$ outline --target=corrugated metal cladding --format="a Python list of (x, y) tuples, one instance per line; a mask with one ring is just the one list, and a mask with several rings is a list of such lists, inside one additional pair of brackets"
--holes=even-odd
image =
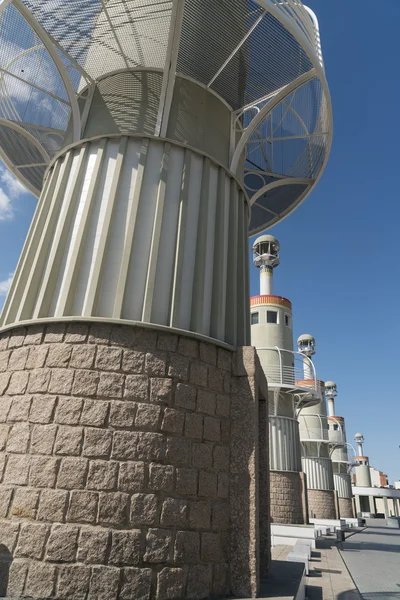
[(249, 345), (247, 334), (249, 330), (247, 245), (248, 208), (242, 188), (225, 170), (210, 159), (191, 150), (163, 141), (142, 137), (116, 136), (86, 142), (69, 150), (55, 162), (49, 173), (0, 322), (2, 326), (32, 319), (69, 316), (110, 318), (172, 326), (205, 335), (233, 345)]
[(270, 416), (269, 421), (270, 447), (270, 469), (281, 471), (294, 471), (299, 472), (302, 470), (301, 465), (301, 450), (299, 434), (299, 422), (293, 419), (277, 416)]
[(351, 479), (349, 473), (334, 473), (334, 482), (335, 490), (337, 491), (340, 498), (351, 498), (352, 494)]
[(334, 490), (332, 464), (330, 458), (308, 458), (302, 457), (302, 463), (303, 470), (306, 474), (307, 478), (307, 486), (309, 489), (326, 490)]

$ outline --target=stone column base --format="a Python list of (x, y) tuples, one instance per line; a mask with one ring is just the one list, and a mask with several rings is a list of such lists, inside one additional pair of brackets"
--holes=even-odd
[[(268, 519), (259, 519), (259, 497), (267, 497), (259, 482), (258, 463), (267, 464), (267, 424), (260, 446), (258, 441), (259, 385), (264, 385), (264, 403), (267, 396), (266, 383), (254, 348), (227, 349), (186, 336), (148, 328), (84, 322), (43, 324), (0, 333), (0, 548), (0, 596), (112, 600), (139, 600), (201, 599), (233, 595), (256, 597), (259, 591), (260, 555), (259, 536), (268, 537)], [(230, 531), (241, 533), (236, 540)]]
[(352, 518), (354, 517), (353, 510), (353, 505), (352, 498), (339, 498), (339, 506), (340, 518)]
[(302, 473), (279, 471), (270, 471), (270, 503), (271, 522), (285, 524), (305, 524), (303, 504), (303, 492)]
[(310, 518), (329, 519), (338, 519), (335, 503), (335, 492), (332, 490), (322, 490), (308, 489), (308, 500), (309, 514)]

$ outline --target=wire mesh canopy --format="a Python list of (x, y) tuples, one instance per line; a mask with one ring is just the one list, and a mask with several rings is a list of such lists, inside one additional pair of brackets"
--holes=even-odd
[(232, 125), (229, 164), (231, 170), (243, 181), (252, 206), (250, 234), (266, 229), (290, 213), (308, 194), (323, 171), (329, 153), (332, 133), (331, 104), (324, 71), (317, 21), (314, 14), (297, 0), (0, 0), (0, 156), (18, 179), (36, 195), (40, 193), (46, 166), (63, 147), (82, 138), (84, 130), (85, 111), (93, 90), (107, 74), (129, 71), (151, 71), (161, 75), (160, 91), (156, 99), (153, 136), (165, 136), (176, 77), (182, 77), (197, 83), (221, 99), (231, 109)]

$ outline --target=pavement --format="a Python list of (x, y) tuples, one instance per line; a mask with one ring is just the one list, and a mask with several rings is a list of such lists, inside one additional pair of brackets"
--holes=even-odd
[[(317, 540), (317, 548), (313, 551), (310, 563), (310, 574), (307, 580), (307, 600), (400, 600), (400, 529), (392, 529), (382, 526), (382, 520), (377, 525), (376, 520), (367, 522), (368, 526), (364, 529), (346, 534), (346, 542), (338, 544), (333, 536), (324, 537)], [(281, 546), (272, 549), (272, 559), (279, 561), (285, 561), (288, 553), (292, 550), (291, 546)]]
[(374, 525), (347, 537), (340, 554), (346, 565), (364, 600), (400, 600), (400, 529), (391, 529)]
[[(312, 557), (310, 563), (310, 572), (309, 576), (306, 580), (307, 590), (306, 588), (307, 600), (362, 600), (362, 599), (354, 583), (338, 550), (335, 537), (331, 536), (317, 540), (317, 547), (312, 553)], [(285, 546), (277, 546), (272, 549), (272, 559), (284, 561), (288, 553), (292, 550), (292, 546)]]

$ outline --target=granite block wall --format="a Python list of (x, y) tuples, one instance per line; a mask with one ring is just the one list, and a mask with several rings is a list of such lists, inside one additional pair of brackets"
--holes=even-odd
[(302, 480), (302, 473), (278, 471), (270, 471), (270, 511), (272, 523), (289, 524), (302, 524), (307, 523), (307, 518), (304, 512), (305, 499), (304, 496), (305, 491)]
[(340, 518), (354, 518), (353, 509), (353, 503), (352, 498), (340, 498), (339, 496), (338, 503), (339, 501), (339, 506)]
[(335, 498), (335, 492), (328, 490), (322, 490), (308, 489), (308, 500), (309, 514), (310, 518), (329, 519), (337, 519), (339, 518), (336, 507)]
[(7, 595), (70, 598), (159, 598), (202, 598), (229, 593), (229, 500), (231, 352), (193, 339), (147, 329), (101, 324), (57, 324), (11, 331), (0, 336), (0, 474), (2, 478), (0, 493), (0, 541), (10, 554)]
[[(148, 328), (97, 323), (55, 323), (13, 330), (0, 334), (0, 556), (4, 595), (53, 598), (144, 600), (200, 599), (230, 595), (233, 586), (229, 563), (236, 546), (229, 533), (233, 527), (235, 495), (230, 493), (231, 449), (237, 442), (232, 438), (231, 395), (232, 381), (244, 381), (246, 374), (232, 374), (235, 352), (185, 336)], [(257, 593), (257, 580), (248, 564), (238, 578)], [(247, 400), (258, 410), (254, 387), (247, 385)], [(258, 492), (258, 472), (252, 470), (249, 481)], [(258, 536), (258, 529), (240, 541), (245, 545)], [(241, 511), (250, 511), (249, 503)]]

